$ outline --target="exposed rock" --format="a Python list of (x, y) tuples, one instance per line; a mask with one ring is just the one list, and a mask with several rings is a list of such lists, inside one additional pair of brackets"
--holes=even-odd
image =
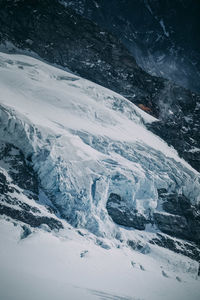
[[(16, 147), (10, 144), (1, 142), (0, 145), (0, 215), (6, 215), (14, 220), (22, 222), (27, 224), (33, 227), (38, 227), (43, 224), (47, 224), (51, 229), (59, 229), (64, 227), (61, 222), (52, 216), (44, 216), (42, 212), (34, 203), (35, 200), (39, 200), (38, 193), (39, 195), (39, 183), (36, 175), (31, 166), (27, 164), (24, 156), (22, 152)], [(20, 238), (24, 238), (30, 234), (30, 228), (24, 225), (21, 227), (25, 230)], [(30, 204), (25, 201), (31, 200)]]
[(168, 213), (159, 212), (155, 212), (154, 215), (155, 222), (159, 229), (163, 232), (171, 235), (177, 237), (185, 239), (199, 243), (200, 241), (200, 209), (199, 205), (192, 205), (188, 199), (184, 195), (180, 195), (175, 193), (171, 194), (168, 193), (164, 190), (159, 190), (159, 196), (162, 202), (163, 210)]
[(23, 231), (21, 235), (21, 239), (24, 239), (28, 237), (32, 232), (30, 228), (26, 225), (23, 225), (22, 228)]
[(135, 212), (129, 209), (131, 208), (126, 204), (125, 200), (120, 197), (119, 195), (112, 193), (111, 193), (108, 199), (106, 207), (109, 215), (110, 215), (113, 221), (119, 225), (125, 226), (128, 227), (132, 227), (136, 229), (143, 230), (145, 229), (145, 226), (147, 222), (146, 218), (143, 215), (139, 214), (135, 211)]
[(93, 21), (105, 29), (117, 36), (129, 50), (136, 59), (138, 64), (145, 70), (151, 74), (167, 78), (175, 82), (192, 90), (200, 91), (199, 80), (200, 82), (200, 56), (199, 52), (200, 38), (198, 29), (199, 27), (199, 17), (200, 5), (199, 1), (189, 0), (181, 0), (167, 1), (163, 2), (159, 0), (122, 0), (118, 1), (114, 0), (98, 0), (94, 1), (88, 0), (63, 0), (66, 6), (72, 8), (81, 15)]
[(132, 240), (128, 240), (127, 245), (128, 243), (128, 246), (132, 248), (134, 250), (141, 252), (143, 254), (147, 254), (151, 252), (151, 250), (148, 244), (147, 243), (137, 242)]
[[(189, 101), (189, 98), (185, 103), (185, 107), (187, 103), (187, 108), (177, 114), (168, 115), (167, 119), (159, 121), (153, 123), (148, 125), (148, 129), (158, 135), (168, 143), (168, 145), (172, 145), (178, 152), (180, 156), (190, 163), (193, 168), (200, 171), (200, 125), (200, 108), (199, 99), (196, 103), (192, 101), (192, 96)], [(166, 111), (166, 116), (170, 110), (170, 106)]]
[(188, 226), (186, 219), (182, 216), (167, 214), (166, 214), (162, 212), (155, 212), (153, 216), (154, 216), (155, 223), (161, 231), (170, 235), (175, 236), (181, 238), (186, 238), (186, 239), (190, 237), (190, 234)]
[(162, 275), (167, 278), (169, 278), (168, 274), (163, 270), (162, 271)]
[[(13, 145), (6, 143), (0, 143), (0, 160), (4, 161), (3, 166), (5, 165), (7, 166), (6, 170), (8, 173), (11, 179), (11, 183), (13, 183), (19, 187), (19, 188), (23, 189), (25, 194), (31, 199), (38, 200), (38, 186), (39, 186), (37, 177), (35, 173), (31, 167), (27, 164), (24, 156), (22, 152), (17, 148)], [(12, 187), (7, 185), (7, 188), (12, 189), (10, 188)], [(12, 188), (13, 190), (14, 192), (14, 188)], [(0, 165), (1, 167), (1, 162)]]
[(0, 204), (0, 215), (5, 215), (11, 217), (12, 219), (20, 221), (30, 225), (30, 226), (34, 227), (38, 227), (43, 224), (47, 224), (52, 230), (55, 229), (59, 229), (63, 228), (63, 226), (61, 222), (53, 218), (48, 217), (44, 216), (35, 215), (29, 212), (19, 210)]
[[(155, 211), (149, 220), (135, 212), (130, 210), (125, 200), (116, 194), (110, 194), (106, 207), (110, 216), (115, 223), (128, 227), (132, 227), (140, 230), (144, 230), (147, 223), (155, 224), (162, 232), (168, 235), (158, 233), (156, 238), (150, 240), (150, 243), (158, 245), (162, 247), (167, 248), (175, 252), (180, 253), (198, 261), (200, 261), (200, 238), (199, 234), (200, 230), (199, 224), (199, 207), (193, 206), (187, 198), (183, 195), (179, 195), (175, 193), (169, 194), (166, 189), (158, 189), (159, 201), (161, 200), (164, 211)], [(145, 254), (150, 252), (150, 247), (146, 244), (130, 240), (126, 243), (133, 249), (141, 252)], [(176, 238), (183, 239), (178, 241)]]
[(155, 244), (161, 247), (163, 247), (171, 250), (175, 252), (189, 257), (197, 261), (200, 261), (200, 249), (198, 244), (191, 242), (187, 242), (183, 240), (179, 240), (175, 238), (173, 238), (165, 234), (157, 233), (157, 237), (149, 241), (151, 244)]

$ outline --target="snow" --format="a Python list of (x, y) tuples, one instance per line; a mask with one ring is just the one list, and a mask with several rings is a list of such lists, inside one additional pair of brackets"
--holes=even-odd
[(159, 22), (162, 28), (165, 35), (165, 36), (169, 37), (169, 34), (166, 30), (166, 28), (163, 20), (161, 18), (160, 22)]
[[(57, 299), (116, 299), (149, 300), (186, 299), (197, 300), (200, 292), (198, 275), (198, 263), (190, 259), (154, 245), (149, 246), (148, 241), (150, 236), (155, 237), (157, 229), (149, 225), (144, 232), (124, 228), (113, 223), (106, 210), (106, 203), (110, 193), (116, 193), (125, 199), (131, 209), (137, 209), (140, 214), (148, 214), (149, 210), (161, 209), (157, 192), (157, 188), (165, 188), (172, 192), (183, 193), (194, 203), (199, 203), (200, 187), (199, 173), (181, 159), (173, 148), (168, 147), (166, 143), (146, 129), (146, 124), (156, 120), (151, 117), (121, 96), (100, 86), (28, 56), (0, 53), (0, 141), (15, 144), (32, 162), (32, 167), (39, 177), (41, 188), (39, 196), (40, 202), (36, 203), (21, 193), (14, 195), (24, 202), (39, 208), (43, 215), (51, 215), (43, 205), (49, 205), (51, 197), (59, 211), (76, 229), (72, 227), (63, 220), (64, 230), (48, 232), (47, 228), (34, 229), (26, 239), (21, 240), (21, 226), (5, 221), (4, 216), (0, 220), (0, 299), (8, 300)], [(132, 250), (127, 245), (128, 240), (144, 244), (145, 254)], [(9, 165), (1, 160), (0, 164), (2, 172), (8, 177)]]
[(186, 266), (196, 268), (189, 259), (183, 258), (178, 271), (174, 272), (167, 260), (179, 264), (178, 258), (169, 251), (163, 249), (163, 253), (157, 251), (149, 256), (136, 252), (124, 247), (118, 249), (114, 248), (107, 250), (95, 245), (92, 240), (82, 237), (72, 230), (65, 231), (63, 236), (58, 236), (54, 233), (49, 233), (41, 230), (37, 230), (26, 239), (20, 240), (20, 226), (16, 226), (4, 220), (0, 221), (1, 226), (0, 237), (1, 241), (0, 250), (0, 298), (6, 300), (14, 300), (57, 299), (61, 300), (68, 299), (74, 300), (85, 299), (92, 299), (147, 300), (176, 299), (189, 300), (187, 299), (198, 300), (200, 290), (199, 280), (189, 277), (188, 274), (183, 272)]
[(46, 193), (54, 197), (54, 203), (64, 217), (71, 220), (72, 225), (84, 227), (96, 234), (103, 236), (115, 236), (118, 227), (111, 221), (106, 209), (106, 202), (111, 192), (115, 193), (124, 198), (131, 208), (137, 209), (142, 215), (159, 206), (157, 188), (165, 188), (174, 192), (183, 193), (194, 203), (199, 202), (199, 192), (200, 188), (199, 173), (178, 156), (173, 148), (168, 147), (166, 143), (146, 129), (145, 124), (156, 120), (141, 110), (121, 96), (107, 89), (69, 73), (46, 64), (36, 59), (21, 55), (11, 55), (0, 53), (0, 83), (1, 123), (0, 132), (1, 140), (12, 143), (23, 151), (24, 155), (31, 157), (34, 170), (38, 175), (42, 186)]
[(194, 147), (187, 152), (189, 152), (193, 153), (198, 152), (200, 152), (200, 148)]

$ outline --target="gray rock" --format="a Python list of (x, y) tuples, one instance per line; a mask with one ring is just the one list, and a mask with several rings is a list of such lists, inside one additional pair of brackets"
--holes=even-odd
[[(23, 198), (22, 195), (32, 200), (39, 200), (38, 194), (39, 192), (39, 183), (36, 175), (32, 168), (30, 162), (28, 165), (23, 153), (19, 149), (12, 145), (1, 142), (0, 145), (0, 215), (5, 215), (14, 220), (22, 222), (33, 227), (39, 227), (45, 224), (52, 230), (55, 229), (59, 229), (63, 228), (61, 221), (57, 220), (54, 215), (50, 216), (43, 215), (39, 208), (31, 204), (23, 202)], [(23, 232), (21, 238), (26, 238), (31, 232), (29, 227), (25, 225), (22, 226)], [(6, 173), (4, 174), (2, 169), (6, 168)], [(4, 175), (8, 172), (9, 178)]]
[(155, 212), (154, 217), (155, 223), (162, 232), (169, 234), (173, 236), (185, 239), (199, 243), (200, 241), (200, 209), (199, 205), (192, 205), (190, 201), (183, 195), (175, 193), (167, 193), (166, 190), (159, 190), (158, 192), (159, 198), (162, 203), (163, 210), (167, 212), (167, 214), (160, 212)]
[(187, 220), (182, 216), (175, 215), (165, 214), (161, 212), (155, 212), (153, 215), (155, 222), (155, 223), (161, 231), (170, 235), (175, 236), (182, 238), (186, 238), (189, 237), (189, 228), (187, 222)]
[(160, 233), (157, 233), (157, 237), (150, 240), (149, 243), (151, 244), (155, 244), (161, 247), (163, 247), (173, 251), (173, 252), (181, 254), (189, 257), (197, 261), (200, 261), (200, 249), (199, 245), (194, 242), (189, 242), (175, 238), (173, 238), (168, 235)]
[(145, 226), (148, 222), (144, 216), (140, 214), (139, 214), (135, 211), (130, 209), (129, 205), (118, 195), (113, 193), (111, 193), (108, 199), (106, 206), (108, 213), (111, 217), (113, 221), (119, 225), (125, 226), (128, 227), (132, 227), (136, 229), (143, 230), (145, 229)]

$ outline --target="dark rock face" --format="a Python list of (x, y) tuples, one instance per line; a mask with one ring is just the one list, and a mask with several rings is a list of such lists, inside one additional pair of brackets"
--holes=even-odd
[(200, 3), (198, 0), (178, 0), (170, 1), (148, 0), (94, 0), (63, 0), (66, 6), (72, 8), (81, 15), (93, 21), (118, 37), (129, 50), (136, 59), (137, 63), (145, 70), (151, 74), (167, 78), (185, 87), (195, 91), (200, 92), (200, 56), (199, 52), (200, 46), (200, 37), (199, 33), (200, 23), (199, 19)]
[(164, 201), (162, 207), (163, 205), (163, 209), (167, 212), (176, 215), (183, 215), (187, 217), (188, 215), (192, 216), (193, 210), (191, 204), (187, 198), (184, 195), (170, 194), (165, 193), (161, 194), (161, 195)]
[(30, 225), (32, 227), (38, 227), (44, 224), (48, 225), (51, 230), (55, 229), (59, 229), (63, 228), (63, 226), (61, 222), (53, 218), (51, 218), (44, 216), (36, 216), (31, 213), (24, 210), (23, 211), (17, 210), (14, 209), (10, 207), (4, 206), (0, 204), (0, 215), (5, 215), (12, 218), (12, 219), (17, 220)]
[(106, 206), (108, 213), (116, 224), (141, 230), (145, 230), (145, 225), (149, 223), (154, 224), (159, 228), (162, 232), (175, 237), (192, 241), (196, 243), (200, 243), (200, 206), (193, 206), (187, 198), (183, 195), (174, 194), (170, 194), (164, 189), (158, 191), (159, 195), (159, 201), (162, 202), (162, 211), (155, 211), (151, 213), (148, 217), (143, 216), (136, 211), (130, 209), (130, 204), (127, 204), (125, 199), (121, 198), (118, 194), (111, 193), (108, 199)]
[[(20, 0), (15, 2), (8, 0), (2, 0), (0, 3), (0, 42), (5, 44), (8, 41), (19, 49), (32, 51), (48, 61), (64, 67), (69, 67), (73, 72), (113, 90), (127, 97), (127, 98), (161, 120), (149, 125), (149, 129), (159, 135), (171, 145), (175, 147), (181, 156), (189, 162), (195, 169), (200, 170), (199, 152), (200, 144), (200, 139), (199, 135), (200, 129), (200, 96), (197, 95), (168, 81), (161, 78), (151, 76), (145, 72), (137, 65), (135, 60), (131, 54), (118, 39), (90, 21), (77, 14), (72, 10), (61, 5), (59, 1), (55, 0)], [(129, 6), (128, 1), (125, 6), (128, 8)], [(106, 1), (109, 5), (111, 1)], [(14, 51), (11, 46), (10, 51)]]
[(200, 244), (200, 209), (199, 205), (192, 205), (188, 199), (183, 195), (179, 195), (175, 193), (173, 194), (169, 194), (165, 191), (159, 191), (159, 196), (163, 203), (162, 205), (163, 209), (167, 214), (160, 212), (155, 212), (154, 217), (155, 223), (161, 231), (170, 235), (176, 237), (189, 240)]
[[(158, 227), (163, 233), (157, 233), (157, 236), (149, 241), (150, 244), (154, 244), (171, 250), (175, 252), (189, 257), (199, 262), (200, 262), (200, 208), (192, 206), (188, 199), (184, 195), (168, 194), (165, 189), (158, 190), (160, 199), (162, 199), (164, 212), (154, 212), (150, 218), (145, 220), (145, 217), (139, 215), (135, 212), (130, 211), (127, 206), (125, 200), (116, 194), (110, 194), (107, 204), (107, 209), (109, 214), (114, 222), (120, 225), (137, 229), (144, 230), (147, 223), (151, 223), (153, 225)], [(150, 247), (146, 244), (130, 240), (127, 243), (129, 247), (144, 254), (150, 253)]]
[(170, 235), (176, 236), (182, 238), (186, 238), (190, 235), (189, 234), (187, 226), (187, 222), (186, 220), (183, 216), (171, 215), (166, 215), (162, 213), (154, 213), (155, 224), (156, 224), (161, 231), (166, 233)]
[[(121, 198), (118, 194), (111, 193), (108, 199), (106, 207), (109, 215), (116, 224), (135, 229), (144, 230), (146, 224), (150, 223), (158, 228), (163, 233), (158, 233), (156, 238), (150, 239), (150, 243), (159, 245), (159, 246), (167, 248), (173, 251), (190, 257), (200, 262), (200, 206), (193, 206), (187, 198), (183, 195), (179, 195), (175, 193), (170, 194), (164, 189), (158, 190), (159, 200), (162, 204), (163, 211), (155, 211), (146, 218), (135, 211), (131, 211), (125, 199)], [(131, 240), (127, 243), (132, 249), (137, 250), (145, 254), (149, 251), (147, 245), (139, 244)]]
[[(31, 198), (37, 200), (38, 200), (38, 182), (36, 174), (33, 172), (32, 168), (27, 165), (24, 156), (20, 150), (14, 146), (10, 144), (6, 144), (2, 143), (0, 145), (0, 160), (4, 161), (4, 163), (8, 165), (8, 173), (12, 179), (12, 182), (20, 188), (24, 190), (25, 194), (31, 199)], [(5, 177), (5, 175), (1, 174), (2, 177)], [(11, 187), (7, 186), (7, 188), (11, 189)]]
[(131, 211), (129, 207), (126, 203), (124, 199), (122, 199), (119, 195), (112, 193), (111, 193), (108, 199), (106, 207), (109, 215), (110, 215), (113, 221), (119, 225), (125, 226), (128, 227), (132, 227), (136, 229), (143, 230), (145, 229), (145, 224), (146, 226), (147, 221), (143, 215), (137, 214), (137, 212)]
[[(39, 201), (39, 183), (36, 175), (30, 166), (28, 166), (25, 159), (23, 154), (19, 149), (12, 145), (1, 142), (0, 145), (0, 215), (4, 215), (14, 220), (22, 222), (31, 226), (32, 227), (38, 227), (43, 224), (48, 225), (50, 229), (58, 229), (63, 228), (62, 223), (53, 216), (55, 215), (49, 216), (43, 215), (42, 211), (34, 204), (35, 201)], [(31, 199), (30, 204), (25, 201), (24, 202), (24, 198), (28, 200)], [(46, 207), (48, 210), (49, 212), (49, 207)]]
[(183, 103), (179, 105), (182, 106), (182, 111), (179, 111), (179, 113), (174, 113), (170, 116), (169, 114), (166, 119), (155, 122), (147, 126), (151, 131), (158, 135), (163, 139), (170, 145), (171, 145), (178, 151), (179, 155), (187, 161), (196, 170), (200, 171), (200, 111), (200, 107), (199, 102), (194, 102), (196, 101), (192, 97)]
[(158, 233), (156, 238), (154, 238), (148, 242), (150, 242), (150, 244), (155, 244), (161, 247), (163, 247), (171, 250), (177, 253), (190, 257), (190, 258), (200, 262), (200, 250), (199, 246), (194, 243), (190, 242), (186, 242), (182, 240), (178, 240), (174, 238), (171, 238), (169, 235), (163, 234)]

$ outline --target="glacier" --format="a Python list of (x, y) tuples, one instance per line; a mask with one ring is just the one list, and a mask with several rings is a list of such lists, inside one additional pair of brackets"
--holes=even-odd
[(41, 186), (45, 191), (59, 211), (61, 216), (74, 226), (83, 227), (97, 235), (115, 237), (119, 229), (112, 221), (105, 207), (110, 194), (116, 194), (123, 198), (129, 208), (137, 211), (140, 215), (147, 216), (153, 211), (161, 210), (158, 198), (158, 188), (184, 195), (194, 204), (198, 204), (200, 200), (200, 178), (198, 173), (177, 155), (176, 151), (152, 133), (146, 129), (145, 125), (156, 120), (141, 110), (121, 96), (105, 88), (28, 56), (0, 53), (0, 85), (1, 93), (0, 100), (1, 104), (0, 119), (1, 123), (0, 134), (2, 141), (12, 143), (22, 151), (27, 159), (32, 165), (39, 178)]
[[(199, 263), (197, 257), (196, 246), (187, 241), (170, 237), (170, 244), (177, 245), (177, 254), (153, 242), (161, 232), (151, 218), (155, 214), (171, 219), (172, 215), (163, 209), (163, 194), (175, 195), (195, 208), (200, 202), (200, 177), (198, 172), (178, 156), (177, 152), (145, 127), (151, 123), (157, 120), (144, 112), (120, 95), (89, 81), (28, 56), (0, 53), (0, 152), (9, 147), (8, 156), (4, 159), (0, 156), (0, 179), (4, 178), (7, 185), (12, 188), (7, 194), (15, 200), (14, 205), (3, 203), (11, 209), (22, 212), (24, 204), (30, 206), (39, 222), (45, 217), (46, 223), (34, 228), (20, 220), (12, 219), (4, 215), (0, 215), (0, 298), (5, 300), (66, 299), (99, 299), (140, 300), (199, 299)], [(31, 189), (23, 194), (21, 189), (14, 184), (9, 176), (9, 169), (16, 173), (26, 167), (25, 163), (32, 169), (39, 183), (39, 192), (38, 199), (31, 198)], [(116, 222), (119, 212), (130, 218), (130, 227)], [(47, 210), (46, 203), (57, 209), (56, 216)], [(14, 155), (21, 159), (14, 168), (12, 164)], [(186, 257), (184, 250), (187, 245), (190, 255), (194, 251), (194, 256)], [(169, 236), (162, 235), (159, 242), (166, 242)], [(22, 169), (17, 170), (19, 164), (24, 164)], [(115, 210), (116, 216), (108, 213)], [(138, 223), (134, 225), (134, 217)], [(32, 186), (33, 192), (36, 184)]]

